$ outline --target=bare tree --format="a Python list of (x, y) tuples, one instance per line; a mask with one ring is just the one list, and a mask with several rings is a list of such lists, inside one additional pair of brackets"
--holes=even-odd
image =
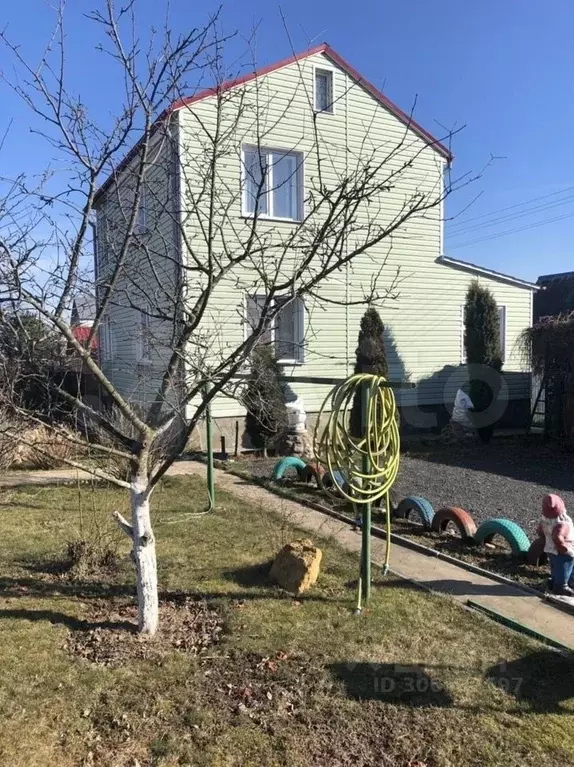
[[(100, 405), (53, 382), (57, 396), (74, 408), (80, 428), (69, 438), (90, 447), (90, 462), (72, 459), (67, 462), (130, 491), (132, 519), (116, 518), (132, 542), (136, 568), (140, 631), (154, 635), (158, 622), (156, 550), (149, 503), (155, 486), (184, 448), (214, 396), (234, 396), (238, 377), (256, 346), (283, 341), (269, 336), (290, 304), (305, 302), (306, 311), (339, 303), (367, 304), (396, 297), (401, 274), (386, 268), (388, 254), (413, 221), (437, 218), (446, 195), (471, 180), (444, 177), (436, 142), (418, 133), (408, 117), (391, 137), (380, 141), (372, 128), (380, 105), (373, 103), (357, 136), (328, 138), (315, 111), (305, 60), (295, 58), (290, 83), (282, 88), (262, 76), (224, 86), (223, 38), (217, 14), (186, 34), (174, 36), (168, 25), (143, 39), (136, 24), (134, 0), (116, 9), (113, 0), (106, 0), (88, 16), (103, 32), (102, 52), (112, 58), (125, 96), (115, 116), (92, 117), (85, 103), (68, 88), (63, 11), (60, 7), (53, 37), (38, 64), (30, 64), (4, 32), (0, 37), (12, 54), (21, 77), (16, 81), (5, 80), (30, 108), (58, 162), (34, 178), (4, 179), (0, 208), (0, 258), (2, 299), (33, 309), (62, 336), (71, 352), (102, 389)], [(70, 323), (70, 307), (74, 296), (93, 289), (95, 280), (97, 311), (88, 339), (78, 340)], [(370, 278), (342, 300), (331, 289), (336, 280), (348, 280), (356, 263), (369, 264)], [(361, 82), (351, 80), (335, 97), (340, 109), (355, 90), (363, 92)], [(287, 138), (289, 149), (270, 151), (280, 130)], [(251, 297), (254, 310), (246, 320), (243, 296)], [(22, 407), (18, 414), (33, 422), (39, 415)], [(92, 247), (97, 251), (95, 278), (92, 272)], [(305, 174), (305, 193), (295, 182)]]

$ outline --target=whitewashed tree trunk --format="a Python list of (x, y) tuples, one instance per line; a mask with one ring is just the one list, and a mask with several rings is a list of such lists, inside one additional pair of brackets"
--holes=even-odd
[(133, 552), (136, 569), (138, 610), (138, 626), (141, 633), (151, 635), (156, 633), (158, 625), (158, 597), (157, 566), (155, 540), (151, 525), (149, 498), (150, 494), (147, 478), (140, 476), (135, 478), (131, 484), (130, 497), (131, 501), (132, 519)]

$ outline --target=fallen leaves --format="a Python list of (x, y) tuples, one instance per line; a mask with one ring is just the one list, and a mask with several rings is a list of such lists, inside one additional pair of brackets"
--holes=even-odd
[(160, 629), (154, 638), (146, 638), (136, 633), (136, 606), (124, 604), (111, 615), (109, 602), (95, 607), (90, 616), (90, 622), (85, 622), (86, 628), (71, 631), (67, 640), (67, 649), (73, 655), (89, 662), (107, 666), (122, 665), (134, 659), (159, 661), (167, 652), (176, 651), (196, 655), (218, 643), (223, 630), (222, 615), (205, 601), (188, 598), (174, 598), (160, 602)]

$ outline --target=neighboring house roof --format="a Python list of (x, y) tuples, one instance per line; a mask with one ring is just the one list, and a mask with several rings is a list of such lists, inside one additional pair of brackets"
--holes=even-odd
[(88, 294), (80, 294), (74, 298), (71, 313), (71, 325), (74, 326), (93, 322), (96, 312), (96, 307), (95, 296)]
[[(194, 95), (180, 99), (172, 103), (157, 119), (152, 128), (152, 132), (173, 113), (179, 110), (206, 98), (249, 82), (259, 77), (322, 52), (343, 70), (387, 109), (448, 161), (452, 161), (453, 155), (447, 147), (427, 131), (389, 99), (375, 86), (366, 79), (327, 43), (323, 43), (304, 52), (299, 53), (235, 79), (228, 80), (217, 86), (205, 89)], [(129, 152), (112, 175), (108, 177), (98, 190), (95, 197), (96, 202), (120, 171), (134, 156), (141, 142), (141, 139)]]
[(565, 272), (552, 274), (542, 275), (538, 277), (537, 284), (544, 285), (545, 283), (557, 280), (574, 280), (574, 270), (569, 272)]
[[(91, 331), (90, 327), (78, 325), (72, 328), (72, 333), (75, 339), (79, 342), (85, 346), (88, 339)], [(98, 341), (96, 337), (93, 337), (90, 346), (90, 350), (96, 350), (98, 347)]]
[(537, 282), (541, 289), (535, 298), (534, 305), (534, 320), (537, 321), (540, 317), (547, 316), (554, 316), (562, 313), (574, 311), (574, 272), (564, 272), (562, 273), (543, 275), (538, 278)]
[(439, 263), (454, 268), (469, 272), (473, 274), (485, 276), (490, 278), (536, 292), (540, 290), (539, 286), (533, 283), (505, 274), (483, 267), (464, 261), (445, 256), (441, 256), (435, 260)]

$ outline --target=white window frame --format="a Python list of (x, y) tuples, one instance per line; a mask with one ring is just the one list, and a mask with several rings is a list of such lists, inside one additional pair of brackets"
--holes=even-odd
[[(297, 352), (297, 356), (292, 358), (283, 358), (275, 357), (277, 363), (281, 364), (298, 365), (303, 365), (305, 362), (305, 350), (304, 346), (305, 336), (305, 304), (302, 298), (298, 296), (294, 298), (286, 296), (271, 300), (270, 307), (275, 308), (277, 299), (284, 305), (292, 301), (297, 301), (296, 328), (296, 333), (299, 339), (294, 341), (293, 345)], [(247, 302), (250, 297), (256, 301), (260, 299), (264, 301), (266, 297), (265, 294), (257, 293), (255, 294), (245, 294), (243, 303), (244, 309), (244, 340), (248, 337), (250, 330), (247, 312)], [(276, 339), (276, 316), (268, 329), (270, 334), (270, 343), (275, 353)]]
[(148, 197), (146, 184), (142, 182), (140, 189), (140, 196), (136, 220), (134, 228), (134, 233), (140, 235), (146, 234), (148, 230)]
[(149, 365), (152, 363), (151, 356), (151, 338), (148, 334), (150, 333), (151, 323), (152, 319), (149, 306), (146, 305), (138, 310), (138, 323), (136, 343), (136, 353), (137, 363), (141, 365)]
[[(317, 65), (313, 65), (313, 111), (317, 114), (328, 115), (332, 115), (336, 114), (335, 74), (335, 70), (328, 66)], [(317, 104), (317, 72), (324, 73), (328, 73), (331, 78), (331, 108), (326, 110), (318, 109)]]
[[(507, 309), (506, 305), (497, 305), (500, 330), (500, 337), (499, 337), (501, 352), (501, 358), (503, 363), (506, 363), (507, 332)], [(467, 361), (464, 341), (465, 325), (464, 321), (465, 311), (465, 305), (461, 305), (460, 310), (460, 326), (461, 330), (460, 353), (461, 364), (466, 364)]]
[(506, 361), (507, 321), (506, 322), (507, 316), (506, 305), (498, 305), (498, 312), (500, 328), (500, 337), (501, 359), (504, 364)]
[[(303, 219), (304, 195), (304, 155), (301, 151), (267, 147), (260, 147), (249, 143), (242, 145), (241, 155), (242, 215), (246, 218), (255, 218), (255, 212), (250, 212), (247, 205), (248, 191), (245, 157), (246, 151), (256, 151), (267, 157), (267, 182), (268, 190), (265, 194), (267, 198), (268, 213), (258, 212), (256, 216), (260, 219), (300, 223)], [(274, 153), (283, 156), (292, 155), (299, 159), (296, 172), (296, 181), (299, 195), (296, 218), (278, 216), (274, 214), (273, 157)]]
[(111, 318), (109, 314), (104, 314), (101, 320), (99, 331), (99, 338), (102, 357), (102, 362), (110, 362), (114, 357), (114, 337)]

